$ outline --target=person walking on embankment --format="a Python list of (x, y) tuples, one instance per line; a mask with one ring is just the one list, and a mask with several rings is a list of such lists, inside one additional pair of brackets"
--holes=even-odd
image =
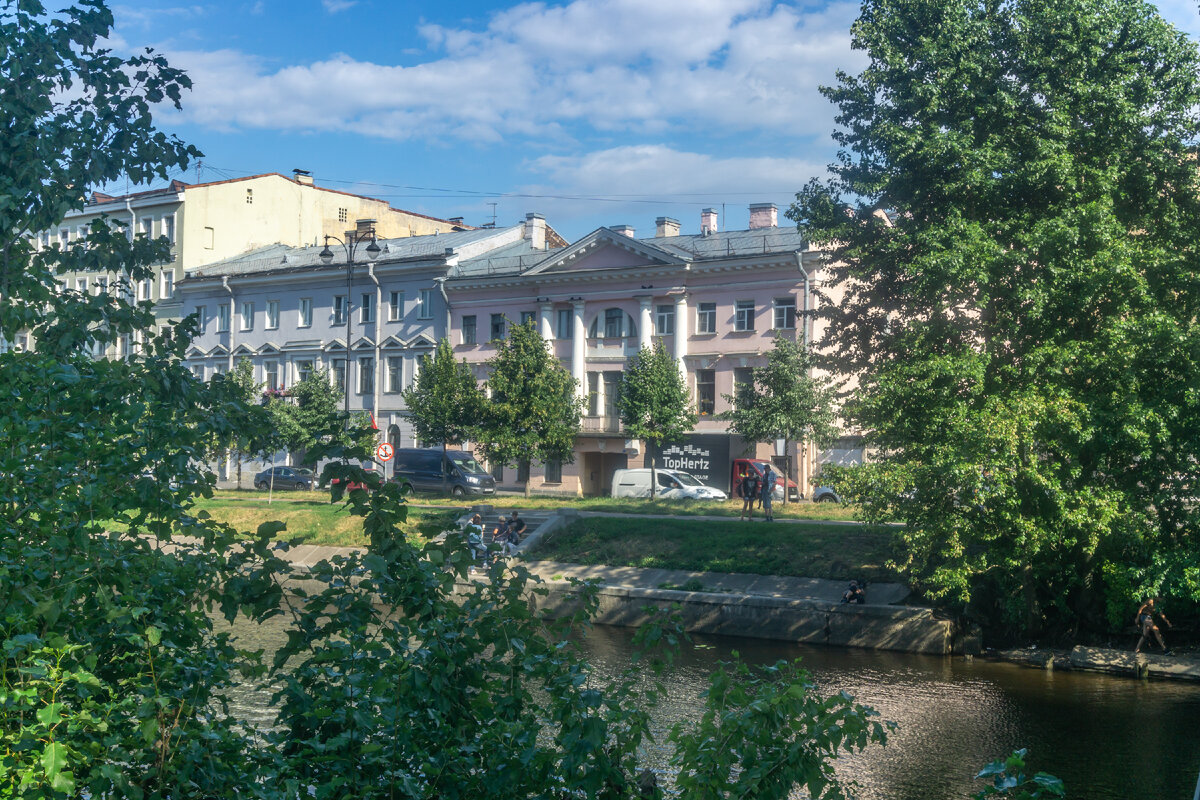
[(1135, 653), (1139, 653), (1148, 638), (1152, 634), (1162, 648), (1164, 655), (1172, 655), (1171, 651), (1167, 649), (1160, 631), (1155, 622), (1154, 618), (1157, 614), (1168, 627), (1172, 627), (1171, 623), (1162, 612), (1155, 608), (1155, 598), (1148, 598), (1138, 609), (1136, 619), (1141, 635), (1135, 647)]

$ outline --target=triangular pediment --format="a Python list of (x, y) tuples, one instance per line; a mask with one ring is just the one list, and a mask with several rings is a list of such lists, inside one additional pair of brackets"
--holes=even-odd
[(280, 347), (273, 343), (269, 342), (262, 345), (258, 350), (258, 354), (262, 355), (277, 354), (281, 352)]
[(240, 344), (233, 350), (233, 355), (252, 356), (256, 353), (244, 344)]
[(386, 349), (403, 348), (407, 346), (406, 343), (395, 335), (390, 335), (381, 342), (381, 348)]
[(340, 338), (335, 338), (323, 344), (322, 349), (326, 351), (339, 350), (345, 350), (345, 340)]
[(419, 333), (408, 342), (408, 346), (415, 348), (435, 347), (437, 343), (432, 337), (424, 333)]
[(684, 259), (663, 249), (615, 231), (603, 226), (549, 257), (531, 269), (525, 274), (549, 274), (566, 272), (623, 269), (652, 266), (676, 266), (685, 264)]
[(216, 344), (208, 353), (209, 357), (222, 355), (227, 356), (229, 352), (227, 347), (223, 344)]
[(354, 350), (373, 349), (375, 345), (373, 340), (367, 337), (361, 337), (355, 341), (353, 348)]

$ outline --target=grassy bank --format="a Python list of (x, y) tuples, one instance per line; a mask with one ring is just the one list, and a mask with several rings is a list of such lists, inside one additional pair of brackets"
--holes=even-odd
[[(741, 501), (674, 501), (601, 497), (584, 498), (537, 496), (527, 499), (519, 495), (497, 495), (489, 497), (450, 498), (433, 495), (416, 495), (411, 501), (416, 504), (443, 507), (462, 507), (476, 503), (487, 503), (501, 507), (516, 507), (533, 510), (553, 510), (561, 508), (571, 508), (586, 511), (600, 511), (654, 515), (689, 516), (721, 516), (738, 517), (741, 509)], [(823, 503), (800, 502), (786, 504), (774, 503), (774, 511), (777, 518), (847, 521), (857, 519), (857, 506)], [(275, 492), (276, 501), (308, 500), (315, 501), (329, 497), (327, 492)], [(223, 499), (267, 499), (266, 491), (217, 491), (216, 496)]]
[[(196, 510), (204, 510), (217, 520), (231, 525), (240, 530), (254, 531), (261, 522), (276, 520), (286, 523), (288, 529), (278, 537), (295, 543), (336, 546), (357, 546), (366, 544), (362, 529), (362, 518), (351, 516), (340, 504), (331, 504), (326, 495), (319, 493), (296, 493), (307, 497), (288, 497), (289, 501), (268, 504), (266, 498), (244, 497), (233, 499), (226, 497), (198, 500)], [(404, 533), (412, 541), (424, 541), (453, 526), (458, 513), (453, 509), (410, 507)]]
[(893, 530), (879, 527), (835, 525), (774, 525), (758, 522), (753, 523), (708, 521), (589, 518), (577, 522), (547, 537), (531, 558), (582, 564), (796, 576), (843, 580), (894, 581), (900, 578), (883, 564), (892, 556)]

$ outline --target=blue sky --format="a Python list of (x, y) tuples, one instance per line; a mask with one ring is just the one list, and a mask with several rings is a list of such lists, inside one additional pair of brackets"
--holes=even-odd
[[(773, 2), (769, 0), (585, 0), (507, 5), (481, 2), (422, 4), (381, 0), (217, 0), (187, 4), (174, 0), (142, 0), (113, 6), (117, 22), (111, 46), (120, 51), (151, 45), (189, 72), (195, 84), (180, 113), (164, 109), (157, 122), (204, 151), (202, 181), (307, 168), (321, 185), (381, 197), (395, 206), (441, 217), (462, 216), (470, 223), (510, 224), (537, 210), (569, 240), (602, 225), (632, 224), (640, 235), (652, 235), (656, 216), (679, 218), (685, 234), (698, 232), (701, 208), (717, 207), (722, 229), (746, 228), (748, 203), (776, 202), (782, 215), (797, 189), (834, 159), (833, 109), (817, 92), (840, 69), (857, 70), (865, 63), (849, 46), (849, 27), (859, 10), (856, 2)], [(1160, 0), (1163, 15), (1194, 36), (1200, 34), (1195, 0)], [(197, 180), (194, 168), (182, 179)]]

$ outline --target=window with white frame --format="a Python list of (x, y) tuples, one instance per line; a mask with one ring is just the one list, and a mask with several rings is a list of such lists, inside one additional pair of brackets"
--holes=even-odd
[(266, 304), (266, 318), (265, 327), (268, 329), (278, 329), (279, 325), (279, 300), (268, 300)]
[(751, 402), (754, 382), (753, 373), (753, 368), (747, 367), (739, 367), (734, 369), (733, 374), (733, 378), (734, 390), (733, 395), (735, 406), (742, 409), (743, 402)]
[(298, 327), (311, 327), (312, 323), (312, 298), (300, 298), (298, 306)]
[(600, 393), (601, 373), (597, 372), (587, 372), (587, 410), (588, 416), (598, 416), (600, 412)]
[(245, 301), (241, 304), (240, 325), (240, 331), (252, 331), (254, 323), (254, 307), (255, 305), (253, 301)]
[(171, 243), (175, 243), (175, 219), (174, 215), (168, 215), (163, 217), (163, 234)]
[(160, 297), (163, 299), (169, 299), (174, 297), (174, 269), (165, 269), (161, 275)]
[(477, 342), (477, 317), (474, 315), (465, 315), (462, 319), (461, 332), (462, 330), (462, 344), (467, 345), (475, 345)]
[(403, 315), (404, 292), (400, 291), (391, 291), (389, 295), (389, 321), (399, 321)]
[(372, 294), (364, 293), (361, 295), (360, 316), (360, 324), (369, 324), (374, 322), (374, 307)]
[(604, 416), (610, 418), (620, 417), (619, 404), (621, 383), (623, 372), (619, 370), (612, 370), (603, 372), (604, 398)]
[(503, 314), (491, 314), (490, 323), (490, 341), (496, 341), (503, 340), (505, 336), (506, 321)]
[(556, 338), (561, 339), (574, 339), (574, 318), (573, 309), (557, 309), (557, 319)]
[(98, 276), (96, 284), (97, 295), (107, 294), (109, 286), (109, 278), (106, 276)]
[(345, 325), (347, 320), (347, 296), (338, 295), (333, 298), (333, 325)]
[(139, 219), (139, 232), (148, 239), (152, 236), (153, 226), (153, 219), (148, 217), (143, 217)]
[(387, 368), (385, 389), (387, 393), (396, 394), (403, 390), (403, 371), (402, 366), (403, 362), (403, 358), (398, 356), (391, 356), (387, 358)]
[(69, 243), (70, 239), (70, 229), (64, 228), (59, 230), (59, 243), (64, 246)]
[(755, 329), (755, 304), (753, 300), (737, 300), (735, 307), (735, 330), (743, 332), (752, 331)]
[(375, 362), (373, 357), (360, 357), (357, 359), (358, 367), (358, 393), (362, 395), (374, 394), (374, 368)]
[(217, 306), (218, 314), (218, 321), (217, 332), (230, 332), (230, 321), (231, 311), (229, 303), (222, 303)]
[(314, 369), (314, 361), (311, 359), (298, 359), (295, 363), (295, 382), (305, 381), (312, 376)]
[(152, 285), (151, 279), (142, 279), (138, 284), (137, 299), (140, 301), (148, 301), (151, 299)]
[(520, 315), (520, 324), (525, 325), (531, 322), (535, 319), (535, 313), (532, 311), (522, 311)]
[(276, 390), (280, 388), (279, 375), (279, 366), (278, 361), (272, 360), (263, 361), (263, 379), (266, 390)]
[(190, 367), (192, 373), (197, 380), (204, 381), (204, 366), (201, 364), (195, 364)]
[(198, 305), (193, 309), (197, 319), (198, 330), (203, 334), (208, 322), (207, 309), (205, 305)]
[(433, 313), (433, 289), (421, 289), (419, 295), (418, 318), (423, 319), (432, 319)]
[(696, 385), (697, 411), (700, 416), (710, 416), (714, 413), (716, 392), (715, 385), (715, 372), (711, 369), (700, 369), (695, 372)]
[(228, 363), (225, 361), (219, 361), (214, 364), (213, 371), (214, 375), (227, 373), (228, 369)]
[(661, 336), (674, 334), (675, 320), (675, 307), (671, 304), (659, 304), (656, 310), (656, 333)]
[(790, 330), (796, 328), (796, 301), (794, 297), (790, 296), (774, 299), (773, 309), (774, 313), (774, 328)]
[(346, 363), (345, 359), (334, 359), (331, 364), (332, 368), (331, 374), (334, 386), (339, 391), (344, 392), (346, 387)]
[(623, 334), (622, 324), (625, 316), (624, 312), (618, 308), (611, 308), (605, 310), (604, 317), (604, 334), (605, 338), (620, 338)]
[(717, 315), (715, 302), (700, 302), (697, 307), (697, 324), (696, 329), (698, 334), (712, 334), (716, 332), (716, 323)]

